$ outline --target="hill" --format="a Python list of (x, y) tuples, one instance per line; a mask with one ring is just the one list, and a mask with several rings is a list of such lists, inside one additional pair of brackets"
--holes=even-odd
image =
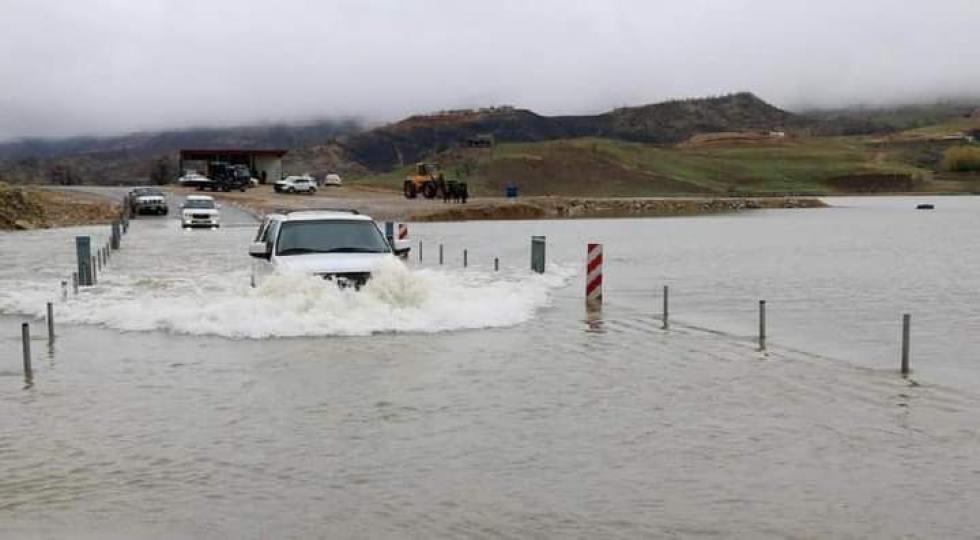
[(371, 170), (382, 171), (422, 160), (429, 156), (458, 146), (465, 141), (488, 136), (498, 143), (533, 142), (582, 137), (600, 137), (637, 142), (676, 143), (703, 132), (781, 129), (791, 122), (799, 123), (792, 114), (772, 106), (750, 93), (738, 93), (720, 97), (672, 101), (638, 107), (620, 108), (600, 115), (545, 117), (528, 110), (506, 107), (453, 111), (411, 117), (399, 122), (368, 131), (338, 138), (335, 143), (351, 161)]
[[(637, 142), (670, 143), (682, 142), (699, 133), (784, 130), (788, 126), (802, 123), (795, 115), (775, 107), (750, 93), (744, 92), (715, 98), (678, 100), (639, 107), (630, 107), (617, 109), (596, 118), (598, 129), (593, 132), (578, 132), (579, 135), (603, 137)], [(565, 121), (578, 122), (572, 119)]]
[[(762, 138), (735, 142), (731, 139), (703, 144), (659, 145), (592, 137), (554, 141), (500, 144), (493, 151), (457, 150), (445, 152), (438, 158), (450, 176), (464, 177), (476, 195), (501, 195), (508, 184), (517, 184), (523, 195), (606, 196), (800, 194), (915, 191), (931, 189), (932, 170), (915, 163), (904, 148), (883, 149), (870, 139), (842, 137)], [(352, 179), (354, 183), (397, 189), (412, 167), (408, 166), (383, 174), (370, 174)]]
[(363, 129), (357, 121), (349, 120), (328, 120), (302, 125), (270, 125), (221, 128), (205, 128), (139, 133), (110, 137), (77, 137), (62, 139), (26, 139), (0, 144), (0, 180), (12, 183), (123, 183), (146, 182), (155, 161), (164, 160), (176, 171), (175, 153), (182, 148), (206, 147), (212, 148), (303, 148), (312, 146), (334, 137)]
[(362, 130), (361, 125), (356, 120), (342, 119), (338, 120), (327, 120), (301, 125), (276, 124), (219, 128), (197, 128), (156, 132), (146, 132), (110, 137), (75, 137), (59, 139), (22, 139), (0, 144), (0, 160), (42, 159), (84, 154), (96, 154), (125, 155), (135, 157), (152, 157), (184, 148), (202, 147), (273, 148), (296, 148), (319, 143), (333, 137)]
[(811, 133), (817, 135), (865, 135), (893, 133), (947, 123), (971, 117), (977, 112), (980, 100), (971, 100), (939, 102), (928, 104), (914, 104), (874, 107), (859, 106), (833, 109), (807, 110), (800, 113), (800, 118), (805, 120), (811, 128)]
[[(854, 108), (793, 114), (773, 106), (745, 92), (717, 97), (682, 100), (612, 110), (599, 115), (545, 116), (529, 110), (505, 106), (417, 115), (367, 131), (350, 121), (324, 122), (302, 126), (258, 126), (228, 129), (204, 129), (141, 134), (110, 138), (80, 138), (57, 141), (25, 141), (0, 145), (0, 179), (10, 182), (99, 183), (145, 182), (152, 168), (165, 161), (175, 171), (175, 150), (184, 147), (288, 147), (284, 163), (287, 173), (336, 171), (355, 182), (398, 189), (410, 166), (418, 161), (440, 161), (453, 176), (466, 177), (476, 193), (497, 194), (505, 184), (517, 181), (526, 194), (641, 195), (693, 193), (808, 193), (937, 189), (940, 175), (946, 189), (974, 191), (972, 181), (943, 171), (943, 157), (948, 147), (966, 143), (970, 134), (980, 135), (980, 117), (968, 117), (977, 108), (967, 103), (896, 107), (885, 109)], [(837, 134), (873, 132), (875, 136)]]

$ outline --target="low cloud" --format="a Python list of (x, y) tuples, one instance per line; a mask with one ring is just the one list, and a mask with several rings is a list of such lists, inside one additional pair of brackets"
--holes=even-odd
[(980, 52), (974, 32), (980, 22), (980, 4), (972, 0), (890, 1), (725, 0), (588, 2), (567, 0), (474, 2), (381, 0), (248, 2), (237, 0), (76, 1), (34, 0), (4, 6), (5, 31), (1, 36), (0, 138), (112, 133), (165, 128), (302, 120), (338, 116), (357, 116), (370, 121), (393, 120), (407, 114), (450, 108), (510, 103), (553, 115), (592, 112), (624, 105), (747, 90), (787, 108), (924, 101), (980, 93)]

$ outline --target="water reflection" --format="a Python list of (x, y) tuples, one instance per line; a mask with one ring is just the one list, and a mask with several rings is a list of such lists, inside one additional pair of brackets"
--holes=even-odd
[(587, 333), (604, 333), (603, 316), (601, 305), (593, 304), (587, 304), (585, 321)]

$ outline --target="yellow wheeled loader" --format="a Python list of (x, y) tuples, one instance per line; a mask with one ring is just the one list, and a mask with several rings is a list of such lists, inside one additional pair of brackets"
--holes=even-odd
[(420, 194), (428, 199), (434, 198), (444, 192), (446, 183), (442, 172), (438, 163), (417, 163), (415, 173), (406, 177), (403, 187), (403, 192), (405, 197), (411, 199), (415, 198)]

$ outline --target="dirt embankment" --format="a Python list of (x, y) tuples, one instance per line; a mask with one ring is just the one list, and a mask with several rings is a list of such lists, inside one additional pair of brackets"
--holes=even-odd
[(797, 197), (720, 198), (585, 198), (541, 197), (512, 202), (501, 199), (475, 202), (467, 205), (456, 205), (445, 209), (415, 213), (411, 219), (415, 221), (448, 221), (481, 220), (596, 218), (682, 216), (731, 212), (754, 209), (793, 208), (818, 208), (827, 206), (817, 198)]
[[(258, 217), (277, 208), (301, 209), (306, 208), (352, 208), (379, 220), (423, 221), (511, 220), (673, 216), (719, 213), (753, 209), (784, 208), (816, 208), (827, 206), (816, 197), (582, 197), (532, 196), (511, 200), (501, 197), (480, 197), (471, 199), (467, 204), (445, 203), (440, 200), (406, 199), (399, 193), (388, 190), (373, 190), (349, 187), (324, 189), (311, 196), (273, 193), (270, 186), (261, 186), (244, 193), (217, 193), (215, 196)], [(192, 192), (175, 189), (178, 194)]]
[(466, 204), (443, 203), (437, 200), (406, 200), (398, 193), (347, 188), (324, 190), (313, 196), (277, 194), (263, 186), (245, 193), (221, 193), (216, 196), (258, 216), (275, 208), (315, 208), (332, 207), (353, 208), (380, 220), (434, 221), (554, 219), (619, 217), (651, 217), (706, 214), (768, 208), (814, 208), (827, 206), (818, 199), (811, 197), (760, 197), (616, 198), (590, 197), (523, 197), (513, 201), (503, 198), (473, 198)]
[(79, 193), (44, 191), (12, 187), (5, 184), (0, 184), (0, 230), (21, 230), (67, 226), (108, 223), (120, 215), (119, 205), (100, 198)]

